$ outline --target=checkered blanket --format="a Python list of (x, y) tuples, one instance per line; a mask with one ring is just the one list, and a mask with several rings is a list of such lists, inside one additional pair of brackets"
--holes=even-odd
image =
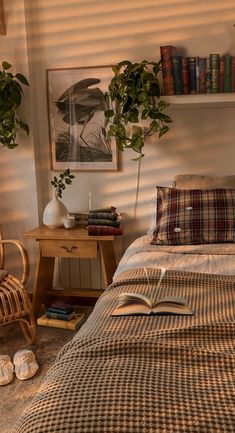
[[(235, 276), (218, 276), (175, 271), (167, 271), (158, 291), (156, 288), (161, 270), (147, 269), (125, 271), (104, 293), (98, 301), (92, 314), (71, 342), (63, 348), (34, 399), (15, 427), (14, 433), (170, 433), (178, 432), (209, 433), (235, 433)], [(194, 310), (194, 316), (153, 316), (111, 317), (110, 314), (117, 303), (117, 295), (123, 292), (132, 292), (145, 294), (153, 299), (172, 295), (185, 297), (189, 306)]]

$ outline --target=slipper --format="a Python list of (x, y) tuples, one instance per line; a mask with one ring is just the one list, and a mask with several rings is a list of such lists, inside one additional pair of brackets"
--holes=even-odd
[(13, 365), (14, 363), (16, 377), (21, 380), (25, 380), (30, 378), (34, 376), (36, 373), (39, 367), (34, 354), (31, 350), (24, 349), (16, 352), (13, 359)]
[(5, 385), (11, 382), (13, 378), (14, 367), (9, 356), (7, 355), (0, 355), (0, 385)]

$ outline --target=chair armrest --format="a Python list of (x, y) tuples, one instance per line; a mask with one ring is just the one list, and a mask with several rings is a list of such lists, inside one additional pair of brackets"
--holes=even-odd
[(28, 254), (25, 248), (21, 242), (17, 240), (0, 240), (0, 245), (7, 244), (12, 244), (16, 246), (20, 252), (21, 254), (23, 269), (21, 280), (20, 280), (23, 285), (26, 283), (29, 276), (29, 263)]

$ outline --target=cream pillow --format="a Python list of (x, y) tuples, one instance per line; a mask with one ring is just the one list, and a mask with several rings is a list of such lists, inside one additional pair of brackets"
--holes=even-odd
[(202, 175), (198, 174), (180, 174), (175, 176), (174, 188), (183, 189), (203, 189), (226, 188), (235, 188), (235, 175), (226, 176), (222, 177)]

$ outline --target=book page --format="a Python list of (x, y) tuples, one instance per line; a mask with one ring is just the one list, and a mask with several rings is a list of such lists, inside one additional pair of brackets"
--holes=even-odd
[(165, 296), (167, 297), (163, 297), (157, 300), (155, 306), (160, 304), (163, 303), (167, 303), (165, 302), (176, 304), (182, 305), (186, 305), (186, 299), (183, 297), (169, 296)]
[(152, 312), (156, 314), (159, 313), (173, 314), (184, 315), (193, 315), (193, 313), (187, 306), (174, 303), (170, 302), (161, 302), (161, 303), (157, 305), (153, 308)]
[(132, 304), (127, 306), (125, 305), (116, 307), (111, 314), (111, 316), (134, 315), (140, 314), (141, 315), (147, 315), (151, 313), (151, 309), (147, 306), (143, 304), (141, 305), (142, 304), (135, 305), (137, 304)]
[(148, 307), (148, 308), (152, 308), (152, 304), (150, 299), (148, 299), (145, 295), (134, 293), (122, 293), (118, 296), (117, 301), (118, 306), (126, 305), (130, 306), (128, 305), (134, 304), (139, 306), (140, 305), (144, 305)]

